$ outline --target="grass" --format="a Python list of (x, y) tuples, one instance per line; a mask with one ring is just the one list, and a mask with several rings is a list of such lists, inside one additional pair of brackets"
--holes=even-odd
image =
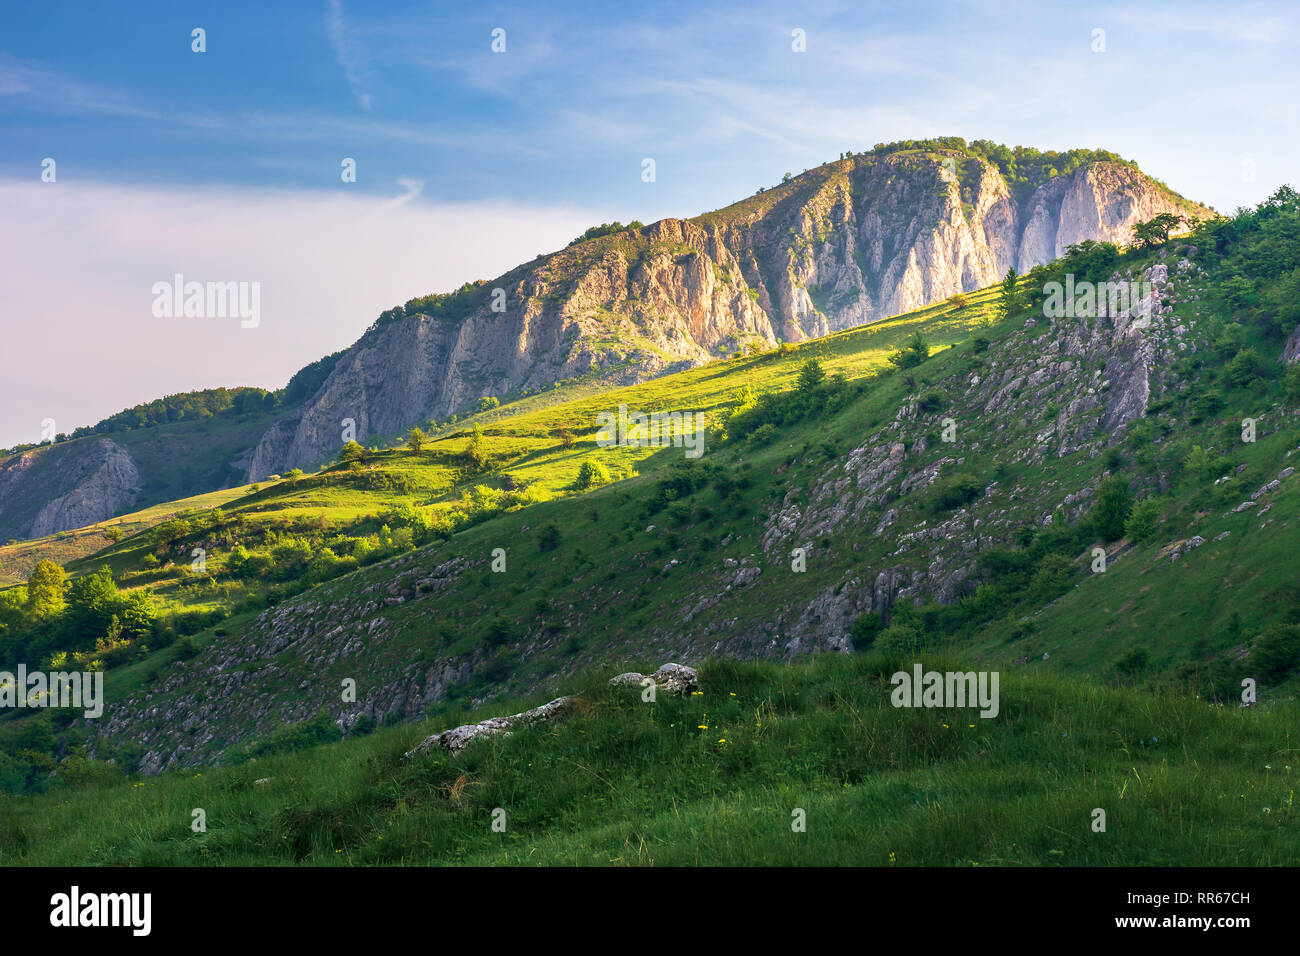
[[(1003, 674), (1000, 716), (986, 721), (969, 711), (892, 708), (888, 676), (901, 665), (876, 654), (816, 658), (794, 665), (713, 661), (702, 667), (700, 696), (643, 703), (636, 690), (609, 688), (605, 669), (566, 681), (586, 705), (569, 720), (475, 741), (459, 755), (437, 753), (404, 761), (401, 754), (426, 735), (461, 721), (445, 717), (254, 762), (133, 780), (99, 767), (81, 784), (26, 798), (0, 797), (0, 863), (8, 865), (269, 865), (509, 864), (652, 865), (732, 864), (1003, 865), (1280, 865), (1300, 856), (1294, 795), (1300, 772), (1295, 704), (1223, 709), (1188, 699), (1044, 677)], [(474, 716), (507, 713), (542, 699), (495, 703)], [(1093, 832), (1094, 808), (1106, 810), (1106, 832)], [(195, 808), (205, 811), (206, 833), (191, 830)], [(792, 830), (795, 810), (806, 810), (806, 832)], [(958, 669), (954, 663), (925, 657), (927, 668)], [(497, 808), (504, 810), (504, 833), (491, 828)]]

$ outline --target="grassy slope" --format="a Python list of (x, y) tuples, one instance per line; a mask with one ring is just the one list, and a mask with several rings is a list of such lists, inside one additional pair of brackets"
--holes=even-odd
[[(594, 442), (598, 413), (626, 403), (630, 409), (699, 411), (716, 423), (740, 387), (750, 384), (757, 392), (792, 388), (801, 364), (810, 356), (818, 357), (830, 375), (841, 371), (854, 380), (887, 365), (887, 356), (919, 328), (937, 349), (953, 345), (984, 324), (992, 313), (993, 289), (970, 295), (971, 304), (958, 312), (942, 303), (894, 319), (806, 343), (783, 358), (775, 354), (723, 361), (637, 385), (614, 389), (576, 386), (528, 397), (464, 419), (438, 433), (419, 457), (401, 449), (383, 452), (372, 460), (378, 474), (401, 478), (411, 486), (407, 492), (306, 481), (296, 487), (285, 481), (248, 485), (156, 506), (87, 528), (0, 548), (0, 583), (17, 584), (40, 558), (52, 558), (75, 576), (106, 564), (117, 574), (137, 570), (150, 547), (142, 532), (180, 512), (221, 507), (226, 514), (269, 524), (284, 518), (321, 517), (346, 524), (398, 504), (450, 506), (476, 485), (500, 486), (499, 473), (508, 473), (551, 496), (573, 495), (572, 486), (583, 461), (597, 455), (616, 479), (661, 471), (673, 458), (654, 449), (631, 446), (598, 449)], [(492, 458), (491, 474), (467, 472), (462, 458), (471, 426), (482, 425)], [(163, 575), (147, 585), (165, 601), (181, 608), (194, 599), (179, 595), (180, 579)], [(558, 432), (570, 427), (580, 438), (573, 448), (563, 448)], [(118, 525), (125, 535), (118, 543), (107, 544), (101, 530)], [(220, 569), (221, 555), (213, 556), (212, 567)]]
[[(458, 756), (436, 753), (404, 762), (400, 755), (425, 735), (456, 723), (446, 717), (240, 765), (131, 781), (100, 767), (77, 787), (28, 798), (0, 797), (0, 864), (557, 864), (1182, 865), (1286, 865), (1300, 856), (1294, 794), (1299, 773), (1294, 702), (1246, 710), (1213, 708), (1188, 700), (1041, 677), (1003, 677), (1000, 716), (985, 721), (969, 711), (894, 709), (887, 677), (899, 663), (868, 653), (788, 665), (717, 661), (703, 667), (700, 696), (643, 703), (635, 691), (609, 688), (600, 672), (566, 682), (589, 706), (568, 721), (477, 741)], [(790, 829), (793, 809), (807, 810), (807, 832)], [(1107, 811), (1106, 833), (1091, 831), (1094, 807)], [(190, 829), (194, 807), (206, 811), (207, 832)], [(496, 807), (506, 811), (505, 833), (490, 828)], [(474, 717), (516, 709), (501, 702)]]

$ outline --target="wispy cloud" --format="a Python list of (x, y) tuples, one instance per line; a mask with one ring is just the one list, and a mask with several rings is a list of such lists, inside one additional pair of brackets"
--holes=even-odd
[(365, 82), (363, 69), (354, 53), (345, 21), (342, 0), (328, 0), (325, 25), (339, 65), (360, 107), (368, 112), (372, 106), (372, 97)]
[(141, 105), (125, 93), (105, 87), (85, 83), (63, 74), (0, 52), (0, 96), (11, 97), (18, 104), (26, 103), (40, 110), (72, 114), (101, 114), (148, 119), (161, 119), (161, 114), (157, 110)]

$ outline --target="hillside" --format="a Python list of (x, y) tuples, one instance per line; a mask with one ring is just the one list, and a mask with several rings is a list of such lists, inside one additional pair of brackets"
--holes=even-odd
[[(482, 413), (480, 439), (458, 429), (439, 435), (419, 453), (395, 449), (260, 488), (120, 542), (71, 569), (82, 576), (104, 562), (123, 586), (153, 593), (176, 610), (146, 638), (111, 647), (108, 715), (94, 726), (73, 719), (51, 745), (57, 755), (81, 740), (93, 755), (147, 771), (211, 762), (286, 725), (327, 717), (347, 732), (550, 687), (573, 670), (641, 658), (778, 657), (876, 647), (889, 654), (956, 653), (982, 667), (1081, 675), (1230, 702), (1250, 676), (1270, 699), (1290, 694), (1300, 662), (1300, 607), (1290, 554), (1300, 493), (1293, 473), (1300, 381), (1282, 365), (1300, 253), (1290, 236), (1299, 204), (1285, 191), (1266, 205), (1149, 252), (1087, 243), (1025, 278), (1009, 303), (1003, 288), (822, 339), (550, 405), (538, 397)], [(602, 447), (595, 441), (600, 412), (617, 408), (702, 411), (707, 417), (706, 455), (692, 460), (680, 448)], [(1131, 277), (1148, 284), (1128, 308), (1110, 316), (1047, 316), (1051, 284), (1069, 275), (1077, 282)], [(57, 624), (25, 632), (12, 604), (5, 646), (76, 650)], [(342, 700), (337, 689), (349, 676), (359, 681), (356, 702)], [(186, 566), (196, 546), (209, 552), (205, 572)], [(479, 465), (467, 458), (476, 440), (486, 453)], [(1245, 418), (1254, 420), (1254, 441), (1241, 440)]]
[(0, 462), (0, 541), (43, 537), (182, 497), (189, 497), (320, 465), (336, 455), (349, 420), (359, 441), (373, 445), (415, 426), (458, 421), (486, 397), (512, 402), (560, 387), (630, 385), (761, 345), (802, 341), (913, 310), (998, 282), (1010, 267), (1023, 273), (1085, 239), (1129, 242), (1132, 225), (1164, 211), (1204, 220), (1212, 211), (1183, 199), (1114, 154), (1089, 150), (1052, 153), (951, 139), (887, 144), (816, 167), (730, 207), (696, 217), (594, 234), (492, 279), (467, 283), (455, 292), (415, 298), (382, 314), (350, 348), (307, 366), (276, 394), (241, 388), (176, 396), (128, 409), (55, 445), (24, 449)]
[[(1294, 760), (1295, 703), (1229, 710), (1146, 690), (1109, 689), (1036, 675), (1008, 676), (1002, 690), (1005, 707), (997, 720), (887, 706), (890, 671), (910, 664), (869, 652), (790, 665), (715, 662), (702, 669), (699, 695), (643, 703), (635, 689), (609, 687), (608, 671), (574, 676), (565, 685), (583, 704), (569, 719), (475, 742), (463, 751), (401, 758), (421, 737), (477, 715), (443, 716), (331, 744), (328, 733), (283, 733), (235, 766), (130, 781), (114, 768), (81, 764), (67, 774), (76, 784), (35, 797), (0, 796), (0, 862), (9, 865), (209, 866), (556, 865), (1182, 866), (1292, 865), (1300, 852), (1294, 797), (1300, 766)], [(495, 703), (491, 714), (517, 710), (535, 700)], [(205, 832), (191, 830), (194, 807), (205, 810)], [(1092, 830), (1098, 807), (1106, 812), (1105, 833)], [(803, 833), (793, 829), (798, 809), (807, 814)], [(927, 654), (926, 666), (949, 666)]]
[(1132, 165), (1080, 151), (1061, 176), (1051, 166), (1010, 187), (999, 166), (956, 139), (922, 144), (891, 144), (820, 166), (737, 204), (690, 220), (668, 220), (581, 242), (489, 280), (466, 285), (453, 294), (413, 300), (386, 313), (342, 358), (300, 415), (288, 416), (265, 434), (251, 460), (250, 481), (293, 467), (312, 468), (339, 447), (340, 422), (350, 417), (363, 439), (462, 410), (481, 395), (520, 396), (573, 376), (598, 373), (623, 382), (638, 381), (732, 351), (748, 343), (797, 342), (904, 312), (995, 283), (1012, 267), (1021, 272), (1061, 255), (1069, 245), (1085, 240), (1128, 242), (1133, 224), (1164, 212), (1205, 219), (1213, 213), (1173, 194)]

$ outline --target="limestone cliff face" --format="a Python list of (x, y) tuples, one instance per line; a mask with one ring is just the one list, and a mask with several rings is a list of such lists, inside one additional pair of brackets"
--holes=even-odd
[(29, 450), (0, 463), (0, 538), (38, 538), (61, 531), (90, 525), (121, 513), (135, 502), (142, 485), (141, 477), (130, 455), (115, 442), (102, 438), (97, 440), (73, 442)]
[(641, 380), (733, 350), (748, 341), (795, 341), (878, 320), (997, 282), (1011, 266), (1021, 272), (1057, 257), (1071, 244), (1087, 239), (1127, 242), (1133, 224), (1162, 212), (1187, 212), (1189, 206), (1131, 166), (1101, 162), (1052, 179), (1017, 200), (996, 167), (967, 155), (905, 153), (863, 155), (827, 164), (724, 210), (689, 220), (666, 219), (641, 229), (593, 239), (537, 260), (483, 285), (481, 300), (459, 319), (406, 315), (371, 329), (345, 355), (303, 409), (269, 429), (248, 459), (248, 481), (296, 467), (311, 468), (338, 452), (345, 418), (354, 420), (359, 441), (463, 410), (482, 396), (520, 394), (572, 376), (595, 373), (617, 383)]

